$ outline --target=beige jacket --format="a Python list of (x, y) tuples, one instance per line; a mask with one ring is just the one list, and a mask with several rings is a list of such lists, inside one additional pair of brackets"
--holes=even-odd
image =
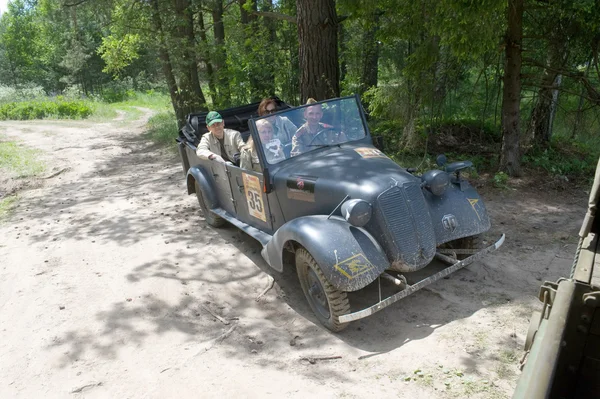
[[(202, 136), (201, 140), (197, 148), (196, 153), (200, 159), (208, 159), (209, 154), (221, 155), (221, 150), (218, 139), (214, 137), (212, 133), (208, 132)], [(224, 147), (229, 159), (234, 160), (233, 154), (240, 153), (244, 144), (239, 131), (224, 128)]]
[(240, 161), (240, 168), (248, 170), (254, 170), (252, 171), (262, 172), (262, 168), (261, 168), (258, 157), (255, 152), (251, 149), (247, 148), (243, 148), (241, 152)]

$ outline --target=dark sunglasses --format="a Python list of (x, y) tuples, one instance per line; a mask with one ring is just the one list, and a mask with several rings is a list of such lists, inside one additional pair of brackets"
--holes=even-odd
[(277, 107), (274, 108), (269, 110), (270, 109), (265, 109), (265, 113), (267, 114), (271, 114), (277, 112)]

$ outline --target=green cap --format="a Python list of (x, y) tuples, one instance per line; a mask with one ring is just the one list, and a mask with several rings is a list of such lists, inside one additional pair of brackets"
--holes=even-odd
[(207, 115), (206, 120), (206, 125), (207, 127), (210, 126), (215, 123), (222, 122), (223, 122), (223, 120), (221, 116), (218, 112), (214, 111), (210, 111)]

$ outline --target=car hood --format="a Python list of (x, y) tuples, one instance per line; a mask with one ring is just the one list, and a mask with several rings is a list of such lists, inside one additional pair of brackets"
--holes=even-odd
[(282, 184), (284, 180), (287, 187), (291, 187), (295, 182), (301, 185), (312, 184), (316, 195), (326, 202), (330, 199), (339, 201), (347, 195), (369, 201), (373, 200), (382, 192), (395, 185), (402, 185), (407, 182), (421, 181), (418, 177), (413, 176), (373, 146), (361, 144), (346, 144), (300, 155), (285, 162), (277, 172), (275, 176), (276, 185)]

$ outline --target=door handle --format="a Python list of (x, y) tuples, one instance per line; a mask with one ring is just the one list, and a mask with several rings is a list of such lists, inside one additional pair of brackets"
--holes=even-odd
[(235, 179), (236, 179), (236, 183), (241, 194), (242, 193), (244, 192), (244, 187), (243, 183), (241, 186), (239, 180), (239, 176), (236, 176)]

